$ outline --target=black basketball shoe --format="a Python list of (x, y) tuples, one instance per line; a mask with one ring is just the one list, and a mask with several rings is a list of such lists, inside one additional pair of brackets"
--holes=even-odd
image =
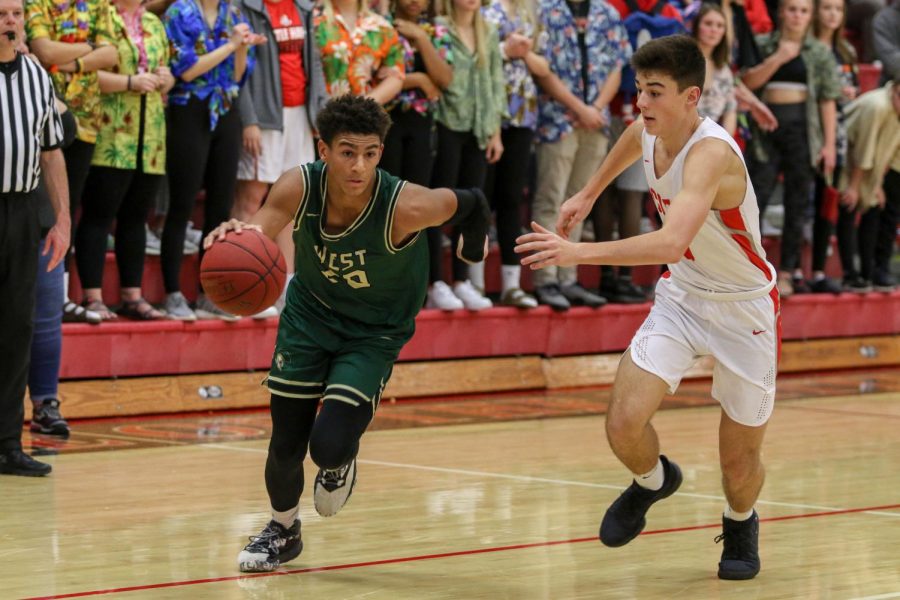
[(300, 529), (300, 521), (296, 519), (289, 529), (272, 519), (258, 535), (249, 537), (250, 542), (240, 553), (238, 559), (239, 568), (241, 572), (266, 572), (273, 571), (280, 565), (296, 558), (301, 552), (303, 547)]
[(718, 570), (718, 578), (726, 580), (744, 580), (753, 578), (759, 573), (761, 566), (758, 550), (759, 520), (758, 515), (754, 509), (752, 517), (744, 521), (734, 521), (723, 516), (723, 533), (715, 538), (716, 543), (724, 540), (724, 546)]
[(646, 522), (645, 516), (652, 504), (673, 494), (680, 486), (682, 482), (682, 474), (679, 468), (675, 463), (668, 460), (666, 456), (660, 454), (660, 459), (665, 472), (663, 486), (658, 490), (648, 490), (633, 482), (613, 503), (606, 512), (602, 521), (599, 534), (600, 540), (604, 545), (611, 547), (619, 547), (625, 545), (637, 536), (644, 529)]

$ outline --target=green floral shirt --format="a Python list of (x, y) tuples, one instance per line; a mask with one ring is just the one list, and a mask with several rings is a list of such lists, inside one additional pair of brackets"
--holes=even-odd
[[(137, 168), (141, 103), (142, 93), (124, 91), (100, 94), (99, 127), (92, 161), (93, 165), (132, 170)], [(165, 174), (166, 120), (162, 95), (159, 91), (146, 94), (145, 121), (143, 136), (143, 172), (150, 174)], [(161, 66), (167, 66), (169, 61), (169, 45), (164, 26), (158, 17), (149, 11), (144, 11), (141, 20), (147, 63), (146, 72), (152, 72)], [(113, 11), (112, 32), (118, 51), (119, 62), (112, 72), (129, 75), (138, 74), (139, 49), (130, 38), (124, 21), (118, 13)]]
[[(831, 49), (808, 33), (802, 45), (800, 54), (806, 67), (807, 79), (806, 121), (811, 165), (816, 168), (818, 156), (824, 144), (824, 132), (821, 124), (819, 102), (827, 100), (837, 100), (841, 95), (841, 84), (837, 74), (837, 66)], [(756, 40), (763, 57), (768, 57), (777, 50), (781, 32), (776, 31), (771, 33), (757, 36)], [(754, 156), (760, 161), (767, 163), (769, 159), (763, 143), (753, 143)], [(754, 139), (760, 139), (765, 134), (754, 129)]]
[(508, 117), (506, 86), (499, 46), (499, 37), (495, 26), (487, 23), (487, 64), (482, 67), (478, 63), (478, 55), (468, 49), (445, 18), (439, 16), (435, 22), (450, 29), (451, 51), (454, 58), (452, 82), (442, 95), (437, 105), (436, 120), (450, 130), (460, 132), (473, 132), (481, 149), (485, 149), (491, 137), (500, 130), (502, 120)]
[[(43, 38), (70, 43), (90, 43), (101, 46), (113, 43), (110, 32), (112, 28), (111, 21), (114, 11), (107, 0), (26, 0), (26, 30), (28, 40)], [(77, 73), (56, 72), (51, 74), (57, 94), (76, 118), (78, 126), (77, 139), (89, 143), (95, 143), (100, 93), (97, 72)]]

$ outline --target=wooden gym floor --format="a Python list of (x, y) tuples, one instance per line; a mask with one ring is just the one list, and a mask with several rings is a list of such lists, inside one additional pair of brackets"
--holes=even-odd
[(0, 598), (66, 597), (169, 598), (493, 598), (801, 598), (900, 599), (900, 368), (780, 378), (779, 397), (764, 447), (768, 478), (760, 500), (762, 573), (750, 582), (722, 582), (714, 575), (721, 547), (715, 543), (724, 501), (720, 490), (716, 438), (720, 410), (708, 399), (709, 381), (687, 383), (654, 419), (665, 452), (682, 466), (686, 480), (676, 495), (651, 509), (645, 533), (623, 549), (607, 549), (595, 539), (602, 513), (629, 480), (606, 444), (602, 423), (609, 389), (505, 394), (464, 399), (385, 403), (362, 444), (358, 484), (344, 511), (329, 520), (318, 517), (310, 503), (313, 470), (307, 461), (307, 490), (300, 504), (305, 548), (300, 557), (273, 574), (241, 576), (234, 561), (247, 536), (258, 531), (269, 518), (262, 476), (269, 425), (265, 411), (75, 422), (69, 441), (25, 434), (26, 445), (53, 464), (55, 472), (47, 479), (0, 477)]

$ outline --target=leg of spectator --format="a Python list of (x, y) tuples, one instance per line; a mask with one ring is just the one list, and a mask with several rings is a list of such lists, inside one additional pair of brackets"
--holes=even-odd
[(102, 284), (107, 244), (107, 237), (111, 226), (128, 191), (134, 171), (100, 166), (96, 166), (91, 169), (85, 185), (85, 194), (82, 210), (82, 215), (74, 236), (77, 251), (75, 255), (79, 275), (84, 291), (84, 299), (89, 309), (99, 314), (105, 320), (113, 319), (115, 315), (104, 304), (102, 298)]
[[(555, 231), (557, 218), (560, 206), (567, 199), (566, 192), (571, 188), (569, 181), (572, 175), (578, 143), (576, 133), (572, 132), (556, 142), (542, 143), (537, 146), (537, 177), (535, 194), (532, 207), (532, 216), (534, 221), (551, 231)], [(552, 266), (532, 272), (535, 288), (559, 284), (557, 268)], [(574, 233), (570, 238), (576, 240)], [(577, 232), (580, 238), (580, 227)]]
[[(465, 188), (478, 188), (483, 190), (487, 171), (487, 162), (485, 150), (479, 148), (476, 137), (472, 133), (468, 134), (460, 156), (460, 164), (456, 184), (452, 187)], [(451, 253), (453, 281), (462, 281), (470, 279), (469, 266), (456, 256), (455, 252)], [(455, 249), (459, 236), (459, 231), (454, 228), (452, 240)], [(483, 290), (484, 286), (482, 275), (479, 282), (477, 276), (473, 284)], [(483, 271), (484, 262), (472, 266)]]
[(115, 240), (115, 248), (121, 288), (121, 296), (123, 303), (131, 303), (131, 310), (127, 311), (129, 316), (142, 315), (142, 318), (158, 318), (162, 316), (145, 302), (139, 302), (142, 298), (142, 285), (145, 257), (146, 233), (145, 224), (149, 209), (156, 197), (163, 179), (162, 175), (148, 174), (139, 171), (134, 173), (127, 195), (127, 199), (120, 208), (117, 217), (117, 224)]
[(894, 250), (898, 219), (900, 215), (900, 172), (889, 169), (884, 179), (883, 188), (885, 196), (885, 206), (881, 212), (876, 239), (874, 260), (876, 285), (884, 289), (893, 288), (893, 279), (890, 275), (890, 263)]
[(36, 409), (46, 399), (58, 399), (58, 389), (62, 344), (62, 310), (64, 291), (64, 268), (61, 263), (48, 273), (47, 269), (52, 253), (43, 254), (39, 253), (35, 298), (34, 327), (28, 378), (28, 387), (31, 400)]
[(169, 182), (169, 205), (161, 241), (161, 264), (166, 294), (172, 294), (181, 291), (180, 277), (186, 226), (192, 212), (197, 194), (201, 188), (209, 154), (211, 136), (207, 103), (193, 98), (187, 106), (169, 106), (167, 126), (167, 171)]
[(810, 195), (813, 172), (809, 158), (810, 153), (807, 138), (804, 105), (798, 104), (793, 106), (790, 120), (780, 125), (779, 129), (784, 129), (782, 135), (776, 138), (780, 146), (779, 165), (783, 173), (784, 203), (784, 225), (783, 229), (780, 268), (782, 275), (792, 276), (795, 269), (800, 268), (800, 254), (803, 242), (803, 232)]

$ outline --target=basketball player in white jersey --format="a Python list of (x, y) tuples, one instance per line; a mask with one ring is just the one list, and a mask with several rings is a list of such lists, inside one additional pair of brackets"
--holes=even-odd
[[(606, 546), (619, 547), (634, 539), (645, 527), (645, 514), (653, 503), (674, 494), (683, 480), (677, 464), (660, 454), (659, 439), (650, 421), (667, 393), (674, 393), (685, 372), (699, 356), (715, 357), (712, 393), (722, 406), (719, 434), (720, 461), (727, 504), (723, 517), (724, 548), (717, 575), (723, 579), (750, 579), (759, 572), (758, 537), (759, 519), (754, 507), (765, 477), (759, 454), (767, 421), (772, 411), (780, 337), (780, 308), (775, 273), (761, 246), (757, 203), (742, 155), (733, 139), (716, 122), (698, 116), (697, 107), (706, 75), (704, 57), (691, 37), (673, 36), (649, 41), (632, 56), (639, 94), (637, 105), (643, 117), (626, 130), (586, 187), (563, 204), (557, 224), (558, 235), (532, 223), (533, 232), (519, 237), (516, 251), (527, 255), (521, 261), (532, 268), (581, 264), (626, 266), (667, 263), (670, 270), (658, 281), (654, 305), (619, 365), (605, 427), (613, 452), (634, 475), (634, 481), (608, 509), (600, 526), (600, 539)], [(627, 239), (596, 243), (576, 243), (566, 240), (571, 229), (589, 214), (596, 198), (628, 166), (641, 157), (652, 197), (664, 224), (659, 230)]]

